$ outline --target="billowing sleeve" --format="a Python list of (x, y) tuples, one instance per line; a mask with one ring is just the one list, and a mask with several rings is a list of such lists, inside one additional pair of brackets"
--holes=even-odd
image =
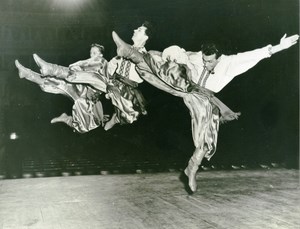
[(263, 59), (268, 58), (271, 56), (269, 49), (273, 46), (269, 45), (268, 46), (250, 51), (236, 54), (236, 55), (227, 56), (228, 66), (226, 71), (226, 75), (232, 77), (232, 78), (245, 72), (256, 65), (257, 63)]
[(202, 55), (201, 51), (199, 56), (199, 52), (189, 52), (184, 49), (179, 47), (179, 46), (174, 45), (167, 48), (163, 51), (162, 56), (162, 60), (166, 62), (167, 61), (176, 62), (174, 63), (186, 65), (189, 70), (189, 76), (188, 74), (189, 79), (193, 81), (193, 82), (197, 82), (196, 80), (198, 79), (199, 75), (201, 72), (199, 73), (198, 69), (201, 69), (203, 65), (202, 59)]
[(174, 45), (164, 49), (164, 51), (162, 53), (162, 60), (165, 61), (171, 61), (175, 62), (179, 64), (187, 64), (188, 58), (188, 57), (185, 50), (184, 49), (179, 47), (179, 46)]

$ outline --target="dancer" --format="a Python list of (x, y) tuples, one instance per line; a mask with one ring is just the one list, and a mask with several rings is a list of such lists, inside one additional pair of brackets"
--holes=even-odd
[[(135, 69), (135, 64), (128, 59), (117, 56), (112, 59), (108, 64), (108, 73), (111, 77), (113, 86), (108, 87), (108, 95), (114, 102), (115, 108), (115, 112), (110, 120), (105, 125), (104, 129), (107, 130), (111, 129), (114, 125), (118, 123), (122, 124), (131, 123), (136, 120), (140, 113), (141, 114), (146, 115), (147, 113), (145, 106), (145, 100), (142, 94), (138, 89), (138, 84), (143, 82), (138, 73)], [(135, 50), (140, 53), (146, 53), (145, 45), (147, 41), (151, 36), (151, 32), (152, 25), (148, 22), (144, 22), (141, 26), (134, 30), (132, 38), (133, 44), (131, 47)]]
[(188, 163), (188, 165), (184, 171), (183, 178), (187, 178), (188, 190), (190, 194), (197, 190), (196, 175), (198, 169), (204, 157), (209, 160), (216, 151), (217, 137), (220, 122), (230, 121), (238, 118), (239, 114), (233, 112), (213, 95), (221, 90), (235, 77), (245, 72), (256, 65), (260, 61), (271, 56), (296, 44), (300, 35), (294, 35), (287, 38), (285, 34), (281, 39), (279, 44), (275, 46), (269, 45), (255, 50), (228, 56), (221, 54), (215, 44), (203, 45), (201, 52), (187, 52), (183, 49), (177, 46), (172, 46), (164, 50), (163, 53), (149, 51), (148, 54), (143, 55), (137, 52), (119, 38), (117, 34), (113, 31), (113, 38), (117, 46), (117, 51), (118, 55), (131, 59), (136, 64), (142, 78), (154, 86), (171, 94), (182, 98), (190, 111), (192, 128), (192, 132), (195, 149), (193, 154)]
[[(80, 133), (84, 133), (92, 130), (101, 125), (103, 126), (107, 118), (103, 113), (103, 109), (99, 97), (101, 93), (106, 91), (105, 76), (104, 72), (106, 68), (107, 61), (103, 57), (103, 53), (104, 47), (97, 44), (92, 44), (90, 52), (90, 59), (79, 61), (69, 66), (69, 68), (45, 62), (35, 54), (33, 55), (36, 62), (41, 68), (41, 74), (35, 72), (21, 65), (18, 60), (14, 61), (18, 69), (20, 78), (24, 78), (39, 85), (42, 90), (49, 93), (65, 95), (74, 101), (74, 104), (72, 110), (72, 116), (69, 116), (65, 113), (51, 120), (51, 123), (63, 122), (74, 129), (76, 131)], [(87, 77), (86, 81), (95, 82), (97, 89), (81, 83), (84, 77)], [(70, 77), (73, 81), (76, 77), (81, 80), (77, 83), (71, 83), (67, 81)]]
[(33, 57), (36, 63), (40, 68), (40, 71), (43, 77), (53, 77), (67, 81), (70, 83), (79, 83), (88, 84), (98, 90), (102, 92), (106, 92), (106, 88), (108, 81), (106, 74), (107, 62), (105, 58), (103, 58), (104, 46), (97, 44), (92, 44), (90, 50), (90, 58), (85, 60), (81, 60), (69, 65), (69, 67), (66, 67), (46, 62), (46, 61), (40, 58), (37, 54), (33, 54)]

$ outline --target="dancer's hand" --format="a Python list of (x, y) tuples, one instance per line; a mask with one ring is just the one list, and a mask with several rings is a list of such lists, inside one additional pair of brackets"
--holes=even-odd
[(292, 46), (296, 44), (299, 38), (299, 35), (297, 34), (287, 37), (285, 36), (287, 36), (285, 33), (284, 35), (281, 39), (280, 42), (280, 46), (282, 50), (285, 49), (287, 49)]
[(284, 34), (284, 36), (280, 39), (280, 43), (278, 45), (272, 46), (269, 50), (270, 55), (274, 54), (283, 50), (287, 49), (296, 44), (299, 38), (299, 35), (297, 34), (287, 37), (286, 38), (286, 34)]
[(69, 65), (70, 72), (71, 71), (75, 72), (76, 71), (82, 71), (82, 68), (80, 66), (76, 65)]

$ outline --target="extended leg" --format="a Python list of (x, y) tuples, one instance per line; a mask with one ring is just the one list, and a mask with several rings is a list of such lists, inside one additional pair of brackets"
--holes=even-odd
[(133, 49), (130, 45), (125, 42), (118, 36), (116, 32), (113, 31), (112, 34), (113, 39), (117, 47), (117, 53), (118, 55), (132, 60), (136, 64), (143, 60), (143, 54), (138, 52), (137, 50)]
[(33, 54), (33, 57), (35, 61), (40, 68), (41, 74), (44, 76), (51, 76), (59, 78), (64, 79), (69, 76), (69, 68), (62, 66), (54, 64), (49, 63), (40, 58), (37, 54)]
[(19, 77), (22, 79), (24, 78), (35, 83), (40, 85), (44, 84), (46, 80), (43, 78), (42, 78), (40, 74), (29, 69), (24, 67), (23, 64), (22, 66), (18, 60), (15, 60), (15, 64), (18, 69), (19, 73)]
[(145, 62), (143, 54), (140, 53), (132, 48), (126, 43), (114, 32), (112, 33), (113, 39), (117, 47), (117, 51), (118, 55), (131, 59), (137, 65), (136, 69), (140, 76), (142, 78), (146, 81), (159, 89), (160, 89), (175, 96), (181, 97), (185, 96), (183, 92), (177, 90), (169, 85), (161, 79), (160, 78), (160, 73), (155, 71), (155, 70), (159, 71), (161, 66), (152, 59), (151, 60), (153, 63), (150, 64), (157, 65), (155, 68), (150, 68), (149, 65)]
[(79, 96), (79, 95), (75, 84), (71, 84), (66, 82), (62, 80), (49, 77), (42, 77), (41, 74), (35, 72), (21, 65), (18, 60), (17, 61), (16, 59), (15, 64), (18, 69), (20, 78), (24, 78), (39, 85), (41, 89), (45, 92), (55, 94), (61, 94), (66, 96), (74, 100), (80, 97)]

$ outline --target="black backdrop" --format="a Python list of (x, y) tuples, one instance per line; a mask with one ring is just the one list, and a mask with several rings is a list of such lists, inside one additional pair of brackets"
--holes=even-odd
[[(72, 102), (60, 95), (47, 94), (41, 91), (38, 86), (28, 81), (19, 79), (14, 63), (15, 58), (32, 70), (39, 71), (32, 58), (32, 53), (37, 53), (47, 61), (67, 66), (71, 63), (89, 57), (89, 45), (95, 42), (103, 44), (106, 48), (105, 56), (108, 60), (117, 54), (111, 38), (111, 30), (117, 31), (126, 41), (130, 42), (132, 31), (145, 20), (151, 21), (155, 28), (154, 35), (147, 45), (147, 49), (162, 50), (166, 47), (175, 44), (183, 47), (187, 50), (198, 51), (202, 43), (209, 40), (218, 43), (226, 54), (230, 54), (254, 49), (270, 44), (276, 45), (285, 33), (291, 35), (299, 32), (299, 0), (293, 0), (171, 0), (160, 1), (156, 0), (143, 1), (139, 0), (78, 0), (62, 5), (66, 1), (50, 0), (23, 0), (19, 1), (1, 0), (0, 7), (1, 14), (0, 61), (0, 104), (1, 112), (0, 119), (2, 152), (0, 156), (2, 166), (6, 154), (13, 155), (10, 163), (22, 163), (24, 159), (47, 157), (91, 157), (117, 164), (120, 160), (135, 161), (155, 160), (165, 163), (175, 161), (184, 164), (193, 151), (193, 146), (189, 113), (182, 100), (160, 91), (145, 82), (140, 86), (148, 102), (148, 115), (131, 125), (117, 126), (105, 133), (101, 127), (86, 134), (75, 134), (70, 128), (62, 124), (51, 125), (50, 120), (64, 112), (71, 113)], [(211, 163), (256, 163), (282, 162), (292, 167), (298, 167), (299, 113), (298, 98), (299, 78), (299, 44), (264, 61), (234, 80), (217, 96), (233, 110), (242, 112), (240, 119), (220, 126), (218, 149)], [(10, 141), (7, 136), (14, 131), (21, 137), (16, 141)], [(104, 99), (104, 106), (107, 112), (111, 114), (113, 109), (108, 101)]]

